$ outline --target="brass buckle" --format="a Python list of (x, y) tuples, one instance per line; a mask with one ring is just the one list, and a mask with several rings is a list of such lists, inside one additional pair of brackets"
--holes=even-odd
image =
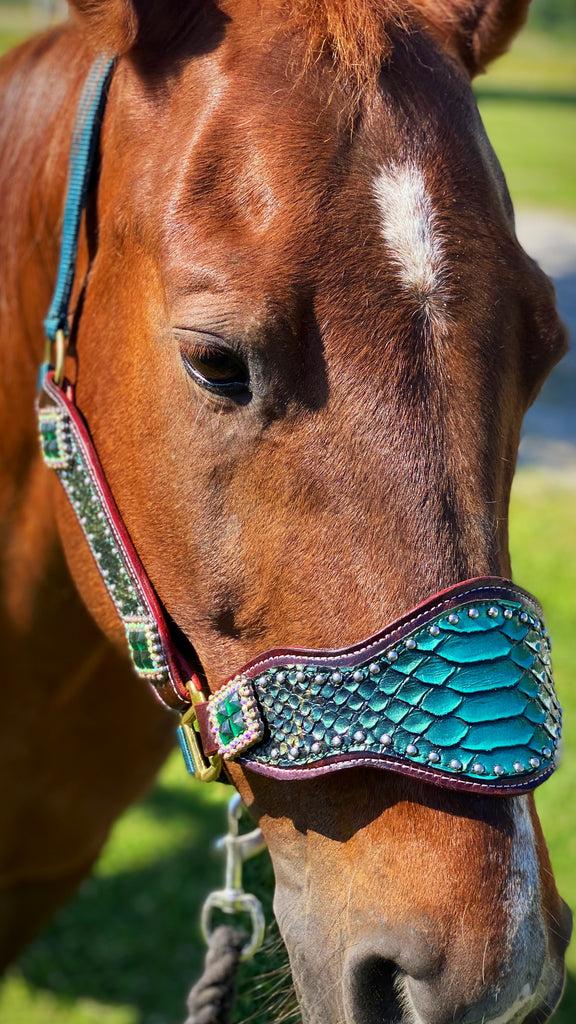
[(44, 354), (44, 362), (48, 367), (52, 362), (52, 354), (54, 348), (54, 361), (53, 365), (54, 375), (54, 381), (57, 386), (61, 387), (64, 374), (64, 362), (66, 351), (66, 336), (63, 329), (59, 328), (56, 332), (54, 340), (46, 338)]
[(190, 681), (186, 686), (191, 699), (191, 706), (183, 715), (180, 723), (181, 735), (184, 739), (194, 767), (194, 777), (201, 782), (209, 782), (217, 780), (222, 770), (222, 759), (220, 755), (214, 755), (206, 758), (202, 751), (198, 733), (195, 705), (204, 701), (203, 696)]

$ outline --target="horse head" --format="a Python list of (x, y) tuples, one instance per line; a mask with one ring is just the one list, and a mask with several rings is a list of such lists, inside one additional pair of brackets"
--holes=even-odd
[[(285, 645), (316, 650), (356, 645), (436, 592), (472, 577), (509, 575), (507, 510), (522, 417), (566, 345), (550, 283), (519, 245), (504, 177), (481, 124), (470, 79), (505, 48), (526, 14), (525, 1), (328, 0), (287, 4), (266, 0), (156, 4), (140, 0), (119, 4), (77, 0), (79, 44), (71, 75), (82, 78), (88, 48), (120, 52), (105, 115), (98, 193), (89, 206), (80, 266), (74, 346), (77, 357), (77, 394), (118, 507), (150, 580), (184, 644), (192, 644), (212, 691), (261, 651)], [(415, 778), (360, 765), (312, 778), (272, 779), (231, 761), (228, 773), (265, 833), (276, 875), (275, 909), (306, 1022), (526, 1023), (546, 1020), (561, 995), (569, 914), (557, 894), (532, 795), (497, 796), (441, 789)], [(77, 523), (61, 495), (60, 529), (77, 585), (96, 621), (119, 647), (126, 641)]]

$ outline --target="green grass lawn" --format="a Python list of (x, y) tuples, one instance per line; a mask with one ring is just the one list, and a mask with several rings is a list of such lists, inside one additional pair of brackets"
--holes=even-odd
[[(200, 970), (203, 947), (198, 924), (200, 906), (208, 890), (221, 884), (222, 863), (210, 850), (210, 839), (223, 830), (226, 789), (215, 786), (201, 787), (186, 776), (178, 753), (168, 762), (151, 794), (127, 813), (117, 825), (93, 877), (84, 883), (75, 901), (65, 907), (41, 937), (32, 945), (0, 992), (0, 1024), (181, 1024), (186, 991)], [(573, 795), (576, 788), (576, 659), (574, 653), (574, 595), (576, 591), (576, 551), (573, 538), (576, 518), (576, 482), (539, 471), (522, 469), (515, 481), (511, 512), (511, 546), (515, 579), (541, 597), (552, 636), (555, 672), (566, 719), (563, 764), (555, 776), (538, 791), (537, 801), (561, 894), (576, 908), (576, 836), (574, 830)], [(246, 867), (250, 887), (265, 901), (270, 921), (272, 874), (266, 854)], [(576, 1018), (576, 947), (568, 955), (570, 976), (567, 992), (553, 1024), (572, 1024)], [(254, 974), (279, 965), (278, 953), (260, 954), (249, 968), (243, 968), (244, 990), (251, 989)], [(237, 1021), (254, 1009), (250, 995), (240, 999)], [(268, 1024), (274, 1015), (258, 1014), (255, 1024)]]
[(485, 75), (477, 80), (475, 87), (481, 113), (490, 139), (501, 162), (515, 203), (554, 207), (576, 211), (576, 36), (560, 37), (526, 32), (519, 36), (510, 52), (494, 64)]

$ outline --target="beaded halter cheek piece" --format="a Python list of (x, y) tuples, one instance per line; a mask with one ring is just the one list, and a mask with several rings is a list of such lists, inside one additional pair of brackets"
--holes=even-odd
[[(363, 642), (338, 650), (277, 649), (256, 657), (215, 693), (204, 698), (199, 680), (174, 644), (161, 606), (126, 529), (109, 488), (88, 428), (74, 401), (74, 387), (63, 377), (63, 354), (69, 331), (69, 303), (75, 272), (79, 227), (96, 158), (100, 129), (113, 62), (101, 56), (92, 67), (81, 98), (72, 143), (59, 269), (53, 300), (46, 320), (47, 354), (39, 376), (38, 419), (41, 447), (46, 464), (56, 471), (77, 516), (109, 594), (125, 628), (128, 650), (135, 669), (167, 707), (183, 712), (179, 737), (188, 769), (205, 782), (219, 777), (223, 759), (275, 778), (300, 779), (361, 765), (402, 773), (441, 787), (495, 795), (523, 793), (536, 787), (554, 771), (561, 730), (561, 713), (553, 687), (549, 638), (537, 600), (510, 581), (493, 576), (462, 582), (432, 597)], [(49, 361), (55, 345), (56, 367)]]

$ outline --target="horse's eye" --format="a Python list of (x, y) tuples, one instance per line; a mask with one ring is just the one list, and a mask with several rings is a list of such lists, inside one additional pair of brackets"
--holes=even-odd
[(249, 389), (249, 375), (247, 367), (239, 357), (229, 351), (215, 347), (200, 346), (194, 347), (187, 345), (182, 352), (182, 361), (187, 372), (198, 385), (212, 392), (223, 395), (236, 395), (246, 393)]

